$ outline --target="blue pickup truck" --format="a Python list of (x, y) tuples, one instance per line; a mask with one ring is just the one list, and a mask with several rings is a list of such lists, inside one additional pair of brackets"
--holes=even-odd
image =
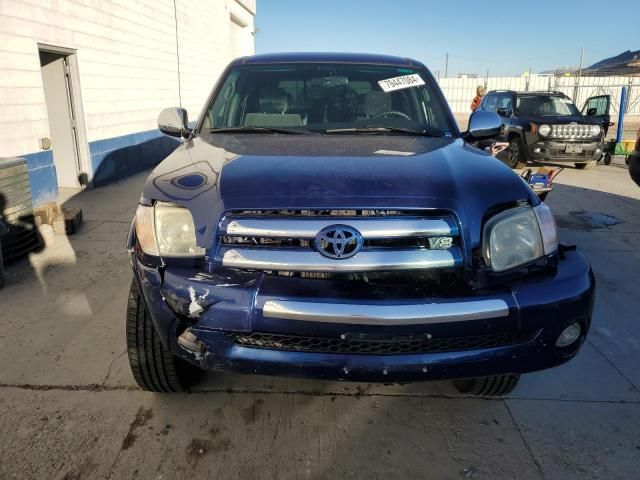
[(224, 71), (193, 128), (183, 108), (164, 109), (158, 121), (161, 132), (183, 139), (182, 145), (152, 171), (145, 185), (127, 242), (134, 274), (127, 310), (127, 342), (130, 364), (137, 383), (145, 390), (167, 392), (188, 390), (205, 370), (387, 383), (450, 379), (465, 394), (493, 396), (510, 393), (522, 373), (556, 366), (574, 357), (587, 335), (592, 314), (595, 282), (588, 260), (573, 247), (559, 245), (552, 212), (510, 168), (471, 144), (497, 135), (501, 121), (493, 111), (475, 114), (466, 132), (460, 132), (434, 77), (424, 65), (412, 59), (363, 54), (270, 54), (235, 59)]

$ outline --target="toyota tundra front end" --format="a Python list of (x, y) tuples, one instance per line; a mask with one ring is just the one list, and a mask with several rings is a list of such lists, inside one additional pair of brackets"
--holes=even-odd
[(158, 120), (162, 132), (184, 138), (183, 144), (150, 174), (127, 241), (134, 273), (128, 307), (127, 334), (129, 358), (136, 381), (147, 390), (167, 392), (187, 389), (204, 370), (389, 383), (453, 378), (461, 392), (482, 395), (503, 395), (513, 389), (520, 374), (561, 364), (576, 355), (590, 327), (595, 284), (588, 260), (574, 248), (559, 245), (554, 220), (549, 208), (506, 166), (466, 142), (496, 135), (501, 123), (494, 113), (477, 114), (468, 131), (461, 134), (433, 77), (423, 65), (412, 60), (383, 56), (335, 54), (283, 54), (238, 58), (226, 69), (192, 130), (183, 109), (165, 109)]

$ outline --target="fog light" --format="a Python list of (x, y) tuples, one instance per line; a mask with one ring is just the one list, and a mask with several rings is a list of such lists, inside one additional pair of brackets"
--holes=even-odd
[(534, 153), (540, 153), (541, 149), (538, 147), (537, 147), (533, 149)]
[(581, 334), (581, 327), (579, 323), (575, 322), (564, 329), (558, 338), (556, 342), (556, 347), (566, 347), (578, 340)]

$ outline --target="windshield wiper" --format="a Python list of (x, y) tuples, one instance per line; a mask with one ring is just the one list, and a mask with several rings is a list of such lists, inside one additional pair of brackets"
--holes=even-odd
[(275, 127), (246, 126), (245, 126), (239, 127), (226, 127), (214, 128), (210, 129), (210, 132), (215, 133), (272, 133), (295, 134), (312, 134), (312, 132), (305, 130), (300, 130)]
[(355, 134), (363, 133), (367, 134), (388, 133), (399, 133), (418, 136), (439, 137), (445, 136), (445, 132), (437, 130), (419, 130), (397, 127), (373, 126), (366, 126), (362, 127), (333, 129), (324, 130), (326, 134), (342, 134), (357, 133)]

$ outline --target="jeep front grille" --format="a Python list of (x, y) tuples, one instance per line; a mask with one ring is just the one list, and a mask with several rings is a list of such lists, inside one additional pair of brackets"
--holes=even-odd
[[(359, 272), (421, 270), (451, 268), (462, 266), (462, 250), (457, 223), (451, 215), (437, 214), (427, 211), (380, 210), (301, 210), (258, 211), (231, 211), (221, 221), (219, 227), (217, 264), (224, 267), (275, 272), (336, 272), (340, 273)], [(330, 258), (321, 254), (314, 245), (314, 240), (320, 231), (333, 225), (343, 225), (354, 228), (362, 235), (362, 247), (356, 254), (348, 258)]]
[(585, 125), (572, 123), (572, 124), (555, 125), (551, 125), (551, 132), (550, 137), (558, 138), (575, 139), (585, 139), (595, 137), (591, 131), (592, 125)]

